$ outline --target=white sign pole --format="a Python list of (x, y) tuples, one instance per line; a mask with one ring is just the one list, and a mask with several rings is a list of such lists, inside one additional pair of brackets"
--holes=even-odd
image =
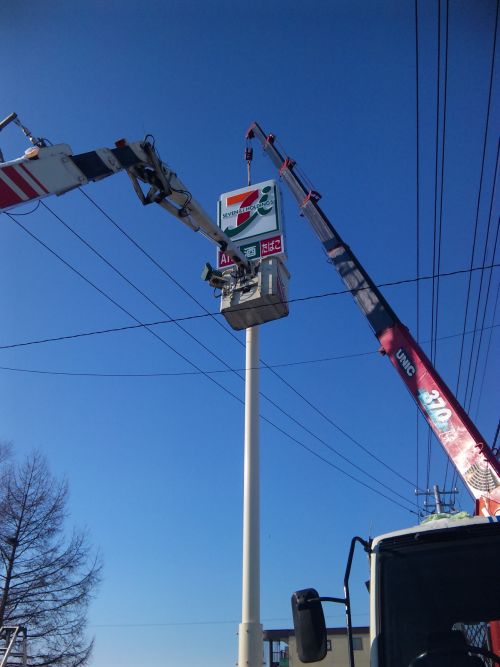
[(242, 621), (239, 626), (238, 667), (263, 667), (263, 630), (260, 620), (260, 470), (259, 413), (259, 326), (254, 326), (246, 329), (245, 415), (244, 472), (243, 523), (243, 564), (242, 587)]

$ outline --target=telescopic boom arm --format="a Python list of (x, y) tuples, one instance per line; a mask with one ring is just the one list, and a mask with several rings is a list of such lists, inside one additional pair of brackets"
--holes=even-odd
[(247, 133), (247, 140), (257, 138), (297, 201), (303, 215), (311, 224), (325, 251), (369, 323), (381, 345), (381, 352), (387, 355), (461, 476), (469, 491), (487, 514), (500, 500), (500, 464), (467, 414), (408, 330), (401, 322), (349, 247), (340, 236), (319, 206), (320, 195), (306, 186), (297, 174), (295, 168), (296, 162), (279, 151), (275, 144), (275, 135), (267, 135), (257, 123), (253, 123)]
[[(124, 140), (117, 141), (114, 149), (103, 148), (74, 156), (69, 146), (65, 144), (49, 146), (42, 140), (35, 140), (30, 136), (33, 144), (22, 157), (9, 162), (0, 162), (0, 212), (27, 202), (38, 200), (50, 195), (60, 195), (71, 190), (112, 175), (121, 171), (127, 171), (136, 192), (143, 204), (156, 203), (180, 220), (194, 231), (199, 231), (216, 243), (219, 248), (233, 259), (238, 267), (248, 267), (248, 262), (240, 251), (212, 220), (173, 171), (161, 161), (152, 143), (148, 141), (128, 143)], [(0, 130), (15, 118), (14, 113), (0, 123)], [(142, 183), (148, 186), (144, 192)]]

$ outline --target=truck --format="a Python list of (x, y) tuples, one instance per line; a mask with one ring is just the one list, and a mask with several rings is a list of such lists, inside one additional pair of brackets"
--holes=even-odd
[(380, 352), (389, 359), (444, 449), (475, 501), (475, 516), (471, 518), (461, 515), (437, 515), (430, 517), (421, 525), (396, 531), (372, 539), (352, 538), (344, 578), (344, 596), (323, 598), (313, 587), (297, 591), (292, 595), (292, 610), (299, 658), (306, 663), (321, 661), (328, 653), (323, 601), (345, 605), (350, 666), (354, 667), (349, 578), (356, 545), (361, 546), (369, 558), (370, 630), (370, 666), (375, 667), (461, 667), (500, 664), (500, 577), (497, 570), (500, 559), (500, 464), (497, 457), (407, 328), (400, 320), (355, 255), (319, 206), (320, 197), (297, 172), (297, 163), (278, 146), (275, 134), (266, 134), (258, 123), (254, 121), (247, 131), (245, 157), (250, 162), (254, 154), (249, 142), (256, 138), (299, 205), (301, 214), (311, 225), (325, 252), (371, 327), (380, 344)]

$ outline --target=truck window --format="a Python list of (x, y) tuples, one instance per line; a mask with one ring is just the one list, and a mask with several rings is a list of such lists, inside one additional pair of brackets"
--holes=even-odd
[(466, 531), (456, 530), (432, 531), (405, 536), (400, 542), (394, 537), (387, 545), (381, 544), (378, 565), (379, 585), (380, 635), (378, 643), (382, 655), (379, 663), (387, 667), (407, 667), (415, 657), (438, 646), (445, 650), (448, 642), (452, 648), (459, 632), (469, 645), (487, 644), (488, 622), (500, 619), (500, 579), (497, 568), (500, 561), (500, 525), (473, 527)]

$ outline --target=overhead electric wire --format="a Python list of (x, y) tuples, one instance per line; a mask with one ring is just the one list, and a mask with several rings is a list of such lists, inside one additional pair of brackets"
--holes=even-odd
[[(469, 410), (471, 406), (477, 368), (477, 364), (481, 350), (482, 338), (480, 335), (475, 358), (475, 369), (470, 383), (471, 371), (473, 362), (476, 335), (474, 334), (471, 346), (471, 352), (468, 365), (464, 406)], [(488, 220), (485, 242), (484, 245), (482, 266), (486, 266), (486, 260), (492, 220), (492, 216), (498, 171), (500, 144), (500, 140), (497, 145), (497, 150), (494, 177), (489, 209)], [(473, 328), (477, 327), (479, 315), (484, 275), (484, 269), (480, 274), (480, 282), (478, 290), (478, 297), (475, 311), (474, 324)], [(490, 271), (484, 302), (482, 321), (484, 323), (490, 294), (491, 284), (491, 273)], [(492, 259), (494, 259), (498, 238), (498, 230), (500, 222), (498, 219), (494, 243), (493, 244), (493, 254)], [(467, 402), (467, 393), (469, 393), (469, 399)], [(470, 391), (466, 391), (470, 384)]]
[[(487, 346), (481, 379), (479, 392), (477, 405), (476, 410), (476, 419), (479, 412), (483, 390), (485, 382), (486, 372), (487, 371), (492, 340), (493, 329), (492, 327), (490, 334)], [(496, 317), (497, 309), (499, 301), (500, 293), (500, 282), (497, 287), (497, 290), (494, 308), (493, 310), (492, 321), (494, 324)]]
[[(415, 488), (419, 488), (419, 484), (411, 481), (377, 456), (340, 426), (324, 412), (318, 408), (316, 404), (306, 398), (304, 394), (298, 390), (291, 383), (287, 381), (276, 371), (269, 367), (262, 358), (261, 363), (272, 372), (275, 376), (330, 425), (365, 453), (387, 469), (393, 474)], [(206, 307), (182, 285), (155, 259), (129, 234), (98, 204), (86, 193), (81, 188), (80, 191), (113, 225), (119, 231), (138, 249), (146, 256), (171, 280), (200, 307), (208, 314)], [(233, 337), (239, 345), (244, 346), (244, 342), (224, 326), (221, 321), (213, 319), (225, 332)], [(267, 396), (261, 393), (264, 398), (294, 422), (294, 417), (285, 411)], [(303, 429), (322, 443), (325, 447), (331, 447), (324, 441), (302, 425)], [(334, 450), (339, 457), (346, 458), (339, 452)], [(357, 465), (350, 461), (351, 465), (357, 469)]]
[[(26, 233), (59, 260), (68, 268), (80, 277), (109, 301), (137, 323), (141, 327), (145, 329), (159, 341), (186, 362), (202, 373), (202, 369), (195, 364), (184, 355), (173, 347), (153, 330), (150, 325), (143, 323), (130, 312), (73, 266), (32, 232), (18, 221), (11, 214), (7, 213), (8, 217)], [(223, 385), (219, 383), (214, 379), (207, 375), (210, 381), (214, 383), (234, 398), (241, 400)]]
[[(420, 274), (420, 96), (420, 81), (419, 64), (420, 60), (419, 53), (419, 29), (418, 0), (415, 0), (414, 4), (415, 14), (415, 99), (416, 103), (415, 126), (416, 158), (416, 188), (415, 192), (416, 198), (416, 274), (417, 278), (416, 289), (416, 340), (420, 345), (420, 284), (419, 280)], [(420, 422), (420, 411), (419, 406), (415, 405), (416, 417), (416, 487), (419, 488), (420, 454), (419, 444), (420, 438), (419, 428)], [(417, 493), (417, 503), (420, 513), (420, 497)]]
[[(50, 375), (56, 375), (81, 377), (103, 377), (122, 378), (169, 377), (192, 376), (202, 375), (202, 373), (197, 371), (148, 372), (140, 373), (116, 373), (94, 372), (82, 372), (60, 371), (33, 369), (0, 366), (0, 370), (5, 370), (24, 373), (32, 373)], [(377, 355), (378, 351), (371, 351), (315, 359), (281, 363), (264, 366), (260, 365), (249, 369), (243, 368), (231, 368), (211, 370), (204, 370), (203, 373), (214, 374), (224, 374), (258, 369), (262, 370), (322, 363), (339, 360)]]
[[(263, 392), (259, 392), (261, 397), (330, 451), (357, 470), (394, 494), (406, 500), (406, 498), (355, 463), (337, 449), (316, 434), (302, 422), (296, 418)], [(70, 232), (128, 284), (163, 314), (170, 319), (169, 314), (131, 281), (118, 269), (48, 206), (43, 202), (44, 207)], [(372, 453), (343, 429), (336, 424), (328, 417), (321, 412), (287, 382), (282, 381), (312, 407), (342, 434), (368, 454), (400, 478), (414, 486), (412, 482), (398, 473), (391, 467), (386, 464), (378, 457)], [(234, 374), (243, 382), (246, 381), (239, 371), (232, 369), (228, 363), (178, 322), (174, 322), (186, 335), (197, 343), (207, 352)], [(271, 372), (280, 377), (278, 373), (270, 368)]]
[[(494, 78), (498, 24), (499, 8), (500, 2), (497, 0), (496, 5), (495, 24), (493, 36), (493, 41), (487, 106), (481, 162), (480, 176), (476, 204), (476, 209), (473, 238), (471, 253), (470, 266), (473, 266), (479, 225), (480, 206), (483, 188), (483, 184), (487, 147), (487, 143), (491, 109)], [(458, 398), (464, 354), (464, 350), (465, 336), (462, 337), (459, 360), (457, 381), (455, 394)], [(463, 331), (466, 330), (471, 294), (472, 274), (469, 274), (463, 327)], [(456, 470), (453, 477), (452, 488), (455, 484), (459, 474)], [(466, 383), (464, 395), (464, 406), (467, 393), (468, 387)], [(473, 348), (470, 353), (472, 356)]]
[[(143, 325), (143, 323), (137, 323), (139, 324), (135, 325), (136, 327), (141, 326), (146, 326), (148, 325)], [(350, 290), (343, 290), (342, 293), (345, 293), (349, 291)], [(399, 283), (404, 282), (408, 282), (408, 280), (404, 281), (398, 281)], [(172, 321), (172, 319), (171, 319), (169, 320), (165, 321), (168, 322)], [(378, 460), (378, 457), (375, 457), (375, 455), (372, 456)], [(328, 293), (328, 295), (333, 295), (333, 293)], [(200, 368), (200, 373), (204, 373), (203, 372)], [(280, 409), (279, 406), (274, 405), (276, 406), (274, 407), (278, 407), (278, 409)], [(93, 285), (90, 281), (86, 281), (88, 282)], [(212, 314), (207, 313), (207, 316)], [(289, 416), (286, 412), (283, 413)], [(414, 280), (412, 279), (409, 281), (411, 282)], [(399, 476), (401, 476), (397, 473), (394, 474), (396, 474)], [(304, 298), (306, 299), (310, 298), (308, 297)], [(298, 299), (301, 300), (305, 300), (303, 299)], [(68, 228), (70, 227), (66, 225)], [(72, 230), (70, 229), (70, 231), (74, 231)], [(452, 272), (450, 273), (454, 273), (456, 272)], [(300, 394), (298, 391), (297, 394), (298, 392), (300, 396)], [(383, 461), (382, 464), (384, 465)], [(377, 482), (379, 481), (377, 480), (376, 480)], [(124, 327), (127, 328), (129, 327)], [(410, 480), (405, 480), (408, 481)], [(77, 236), (79, 236), (78, 234)], [(81, 275), (80, 273), (79, 275)], [(230, 331), (229, 333), (231, 333)], [(320, 414), (322, 414), (321, 412)], [(322, 416), (324, 416), (323, 414)], [(347, 437), (349, 437), (348, 435)], [(47, 208), (48, 210), (48, 207)], [(109, 266), (109, 263), (108, 264)], [(123, 278), (123, 275), (122, 276)], [(130, 282), (129, 283), (130, 285)], [(214, 314), (215, 316), (215, 313)]]
[[(203, 373), (214, 374), (225, 374), (236, 371), (244, 372), (246, 368), (206, 370), (202, 372), (194, 371), (162, 372), (126, 373), (86, 372), (61, 371), (0, 366), (0, 370), (3, 370), (22, 373), (30, 373), (46, 375), (55, 375), (80, 377), (93, 377), (132, 378), (192, 376), (202, 375)], [(269, 364), (266, 366), (260, 365), (256, 367), (262, 370), (324, 363), (339, 360), (379, 355), (377, 350), (363, 352), (346, 354), (320, 358), (273, 364)], [(461, 333), (438, 337), (440, 341), (461, 337)], [(492, 333), (491, 329), (500, 328), (500, 324), (483, 327), (483, 331), (488, 331)], [(51, 339), (50, 342), (68, 339), (61, 336), (61, 338)], [(472, 334), (472, 331), (466, 331), (467, 335)], [(102, 331), (97, 331), (96, 334), (102, 333)], [(423, 341), (425, 344), (431, 341)], [(82, 335), (92, 335), (90, 333)]]
[[(113, 333), (117, 333), (150, 327), (167, 325), (177, 322), (182, 322), (192, 320), (203, 319), (212, 316), (221, 316), (220, 311), (209, 313), (204, 313), (179, 317), (170, 319), (165, 319), (134, 324), (111, 327), (88, 331), (43, 338), (7, 344), (0, 345), (0, 350), (14, 349), (18, 348), (82, 338)], [(326, 293), (288, 300), (287, 304), (323, 298), (342, 295), (350, 293), (349, 289), (340, 291)], [(379, 284), (378, 287), (384, 287), (415, 283), (417, 279), (403, 279), (405, 280), (395, 281), (388, 283)], [(441, 277), (447, 277), (469, 273), (471, 269), (441, 273)], [(463, 336), (463, 332), (449, 336), (442, 336), (439, 340), (453, 337), (459, 337)], [(483, 268), (491, 269), (500, 267), (500, 263), (494, 263)], [(72, 269), (92, 286), (94, 285), (75, 269)], [(424, 276), (419, 280), (429, 280), (433, 276)], [(472, 269), (473, 272), (481, 269), (481, 267)], [(472, 331), (465, 331), (467, 336)], [(13, 216), (8, 213), (4, 213), (10, 217)]]
[[(375, 489), (369, 485), (348, 473), (329, 460), (325, 458), (314, 450), (300, 441), (296, 438), (279, 427), (275, 424), (271, 422), (266, 418), (262, 417), (263, 420), (271, 425), (280, 432), (286, 435), (300, 446), (307, 450), (310, 453), (328, 465), (339, 471), (343, 474), (356, 481), (367, 488), (372, 490), (401, 508), (406, 510), (413, 514), (417, 515), (418, 514), (415, 510), (404, 507), (397, 501), (387, 496), (382, 492)], [(405, 498), (405, 502), (410, 503), (416, 507), (412, 502)]]
[[(415, 483), (399, 473), (351, 435), (309, 400), (290, 383), (283, 378), (279, 373), (270, 367), (262, 358), (261, 362), (267, 368), (283, 383), (330, 425), (364, 452), (399, 478), (415, 488)], [(178, 281), (155, 259), (139, 244), (100, 206), (86, 193), (80, 189), (80, 191), (113, 225), (119, 231), (138, 249), (154, 263), (157, 267), (201, 308), (209, 315), (204, 305), (188, 290)], [(356, 469), (360, 469), (358, 465), (349, 460), (342, 454), (316, 435), (302, 424), (299, 424), (302, 428), (316, 439), (343, 459), (347, 461)], [(216, 319), (212, 316), (215, 322), (240, 345), (244, 347), (245, 343), (232, 332), (225, 327), (220, 320)], [(266, 395), (260, 392), (261, 396), (293, 421), (297, 423), (294, 417), (284, 410)], [(375, 479), (370, 474), (365, 472), (369, 478)], [(377, 480), (382, 486), (386, 484), (384, 484)]]
[[(119, 231), (143, 254), (187, 295), (222, 327), (224, 331), (233, 337), (240, 345), (244, 346), (244, 343), (231, 331), (226, 328), (220, 321), (215, 319), (215, 314), (209, 313), (205, 307), (154, 258), (129, 234), (98, 204), (87, 193), (80, 189), (81, 194), (97, 208), (115, 228)], [(277, 377), (317, 413), (331, 425), (349, 439), (366, 453), (384, 466), (397, 476), (413, 486), (419, 488), (419, 483), (415, 484), (389, 466), (340, 427), (315, 405), (310, 401), (300, 392), (283, 378), (280, 374), (272, 370), (276, 377)], [(266, 396), (263, 397), (272, 403), (280, 410), (282, 409), (278, 406)], [(261, 360), (265, 367), (268, 367), (265, 361)], [(285, 412), (290, 419), (295, 419)], [(435, 277), (435, 270), (432, 276)], [(351, 291), (347, 290), (343, 293)]]
[[(60, 255), (18, 221), (15, 218), (12, 214), (7, 213), (8, 217), (32, 238), (59, 260), (68, 268), (82, 278), (88, 284), (98, 291), (99, 293), (143, 327), (158, 340), (181, 358), (206, 377), (213, 383), (244, 406), (244, 401), (238, 396), (224, 386), (199, 367), (187, 357), (172, 346), (147, 325), (143, 324), (131, 313), (115, 300), (76, 269)], [(263, 415), (260, 415), (260, 418), (275, 429), (319, 459), (349, 478), (374, 492), (400, 507), (410, 512), (414, 512), (407, 507), (403, 507), (400, 502), (395, 500), (344, 470), (332, 462), (322, 456), (310, 447)], [(401, 496), (404, 501), (411, 504), (411, 501)], [(400, 495), (391, 489), (388, 489), (396, 495)], [(374, 478), (376, 482), (380, 484), (380, 481)], [(362, 471), (366, 475), (370, 476), (370, 474)]]
[[(441, 269), (441, 250), (443, 231), (443, 206), (444, 200), (445, 178), (446, 140), (447, 106), (448, 96), (448, 66), (449, 44), (449, 0), (446, 0), (445, 43), (443, 96), (442, 128), (441, 143), (440, 178), (439, 213), (438, 219), (437, 232), (437, 263), (434, 271), (436, 278), (435, 318), (434, 322), (435, 326), (433, 338), (433, 349), (431, 357), (432, 362), (435, 368), (437, 363), (437, 343), (439, 328), (440, 273)], [(439, 97), (438, 99), (438, 108), (436, 122), (436, 167), (438, 155), (437, 135), (439, 126)], [(442, 488), (446, 490), (446, 481), (451, 458), (446, 457), (445, 480)], [(431, 440), (432, 435), (431, 430), (429, 425), (428, 430), (428, 436)], [(437, 195), (437, 172), (436, 174), (435, 189)]]
[[(439, 125), (441, 109), (440, 99), (441, 87), (440, 75), (441, 69), (441, 0), (438, 0), (437, 7), (437, 64), (436, 87), (436, 112), (435, 135), (435, 158), (434, 181), (434, 208), (433, 231), (433, 253), (432, 258), (433, 274), (431, 300), (431, 338), (430, 359), (433, 366), (435, 366), (435, 357), (436, 349), (435, 338), (437, 334), (437, 309), (436, 304), (437, 298), (435, 277), (438, 272), (436, 256), (437, 252), (438, 228), (437, 204), (438, 200), (439, 144)], [(429, 424), (427, 435), (426, 488), (429, 488), (431, 460), (432, 454), (432, 431)]]
[[(473, 266), (479, 220), (479, 214), (485, 163), (490, 116), (493, 86), (497, 36), (497, 32), (499, 9), (499, 0), (497, 0), (496, 7), (495, 28), (494, 33), (489, 85), (486, 117), (483, 144), (479, 185), (476, 206), (476, 212), (473, 239), (471, 253), (470, 266)], [(465, 331), (467, 323), (468, 312), (471, 290), (472, 274), (469, 274), (463, 329)], [(464, 353), (464, 342), (465, 338), (463, 336), (461, 345), (456, 390), (457, 398), (460, 385), (462, 364)]]
[[(488, 360), (492, 337), (492, 332), (491, 330), (488, 342), (481, 382), (476, 405), (476, 418), (480, 408), (486, 370), (488, 367)], [(497, 293), (494, 307), (493, 311), (492, 322), (495, 323), (496, 312), (500, 287), (500, 282), (497, 286)], [(479, 358), (478, 356), (476, 366), (474, 372), (474, 382), (475, 380), (477, 371), (479, 363)], [(499, 224), (497, 224), (497, 235), (496, 240), (498, 241)], [(486, 316), (486, 309), (483, 314), (483, 322)], [(489, 283), (491, 283), (491, 273), (489, 279)], [(489, 290), (490, 285), (488, 285)]]

